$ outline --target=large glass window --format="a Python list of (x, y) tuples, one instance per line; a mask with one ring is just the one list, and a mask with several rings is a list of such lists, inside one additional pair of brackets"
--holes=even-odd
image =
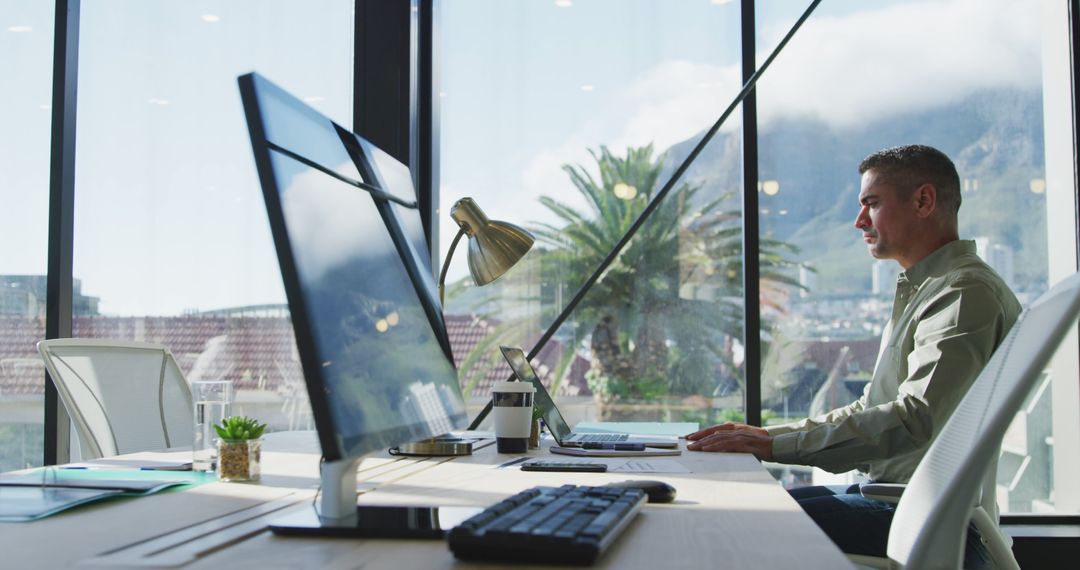
[(35, 346), (45, 335), (45, 278), (47, 257), (53, 29), (53, 3), (30, 0), (0, 0), (0, 75), (5, 87), (0, 90), (0, 178), (0, 343), (0, 472), (40, 465), (43, 459), (43, 435), (44, 369)]
[[(873, 151), (901, 144), (930, 144), (952, 157), (962, 178), (961, 238), (975, 240), (980, 254), (1005, 280), (1025, 305), (1047, 289), (1053, 263), (1048, 257), (1048, 191), (1072, 193), (1072, 187), (1047, 188), (1044, 124), (1053, 115), (1044, 108), (1043, 50), (1044, 22), (1039, 2), (943, 0), (928, 2), (836, 2), (813, 16), (761, 82), (759, 99), (761, 240), (779, 240), (798, 248), (800, 291), (762, 309), (785, 317), (763, 322), (763, 413), (768, 423), (791, 421), (828, 411), (860, 396), (873, 371), (880, 335), (890, 313), (899, 265), (892, 261), (876, 261), (868, 255), (853, 222), (858, 209), (859, 161)], [(1051, 428), (1051, 389), (1049, 376), (1016, 422), (1001, 459), (999, 493), (1004, 511), (1053, 510), (1052, 447), (1057, 434)], [(759, 2), (758, 54), (770, 50), (808, 3), (802, 0)], [(847, 476), (796, 470), (789, 475), (792, 482), (830, 483)], [(1057, 120), (1070, 125), (1071, 119), (1058, 115)]]
[(236, 411), (270, 423), (271, 429), (311, 429), (310, 412), (236, 81), (238, 75), (256, 70), (343, 124), (350, 124), (352, 88), (352, 1), (338, 0), (313, 5), (294, 2), (95, 2), (82, 4), (78, 119), (74, 272), (77, 282), (74, 336), (115, 338), (160, 343), (171, 349), (189, 380), (226, 379), (235, 383)]
[[(571, 422), (620, 419), (713, 422), (744, 418), (744, 337), (758, 335), (762, 344), (762, 416), (767, 424), (797, 420), (855, 399), (871, 373), (898, 266), (870, 259), (853, 228), (861, 157), (883, 147), (914, 142), (935, 145), (954, 158), (963, 179), (961, 229), (1026, 304), (1077, 267), (1069, 66), (1066, 15), (1046, 2), (998, 0), (836, 0), (822, 4), (758, 85), (758, 195), (761, 331), (743, 331), (741, 212), (743, 133), (736, 112), (534, 362)], [(284, 0), (204, 3), (103, 1), (82, 4), (76, 178), (74, 334), (158, 342), (170, 347), (190, 380), (227, 378), (237, 385), (238, 411), (268, 420), (274, 429), (310, 427), (310, 414), (235, 82), (236, 76), (255, 69), (343, 124), (350, 124), (353, 1), (341, 0), (310, 6)], [(471, 195), (490, 217), (526, 226), (538, 236), (537, 245), (521, 264), (491, 286), (471, 286), (463, 246), (451, 264), (445, 313), (471, 415), (487, 400), (491, 382), (509, 375), (496, 346), (508, 343), (530, 349), (653, 198), (740, 88), (740, 2), (725, 0), (445, 0), (439, 2), (440, 260), (457, 230), (447, 215), (455, 199)], [(41, 462), (43, 371), (33, 343), (43, 338), (53, 9), (52, 3), (0, 0), (0, 69), (8, 87), (0, 96), (0, 368), (0, 471)], [(1070, 484), (1080, 453), (1076, 340), (1071, 339), (1010, 430), (1000, 464), (998, 493), (1005, 512), (1080, 512), (1080, 486)], [(759, 62), (806, 8), (807, 0), (757, 2)], [(781, 467), (787, 484), (826, 483), (850, 477)]]
[[(484, 404), (492, 380), (510, 377), (496, 347), (501, 343), (531, 348), (738, 92), (740, 86), (739, 3), (692, 0), (540, 0), (516, 2), (451, 0), (441, 3), (440, 188), (442, 258), (457, 228), (446, 216), (455, 199), (471, 195), (489, 216), (533, 229), (539, 241), (527, 258), (499, 281), (481, 288), (470, 286), (464, 259), (452, 259), (446, 305), (447, 319), (466, 394), (478, 406)], [(744, 416), (741, 263), (741, 127), (734, 119), (723, 128), (534, 362), (570, 421), (623, 419), (709, 422)]]

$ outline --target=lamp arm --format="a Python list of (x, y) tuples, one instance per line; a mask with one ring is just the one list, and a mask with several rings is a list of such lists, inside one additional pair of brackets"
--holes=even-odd
[(465, 228), (461, 228), (453, 240), (451, 244), (445, 260), (440, 272), (438, 283), (438, 288), (440, 304), (444, 306), (444, 297), (445, 281), (449, 266), (449, 265), (459, 241), (466, 232)]

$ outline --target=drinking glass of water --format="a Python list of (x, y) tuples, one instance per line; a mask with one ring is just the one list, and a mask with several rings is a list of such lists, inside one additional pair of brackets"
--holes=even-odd
[(210, 471), (217, 469), (217, 436), (212, 426), (220, 423), (228, 415), (233, 396), (231, 382), (223, 380), (199, 380), (191, 383), (194, 408), (193, 471)]

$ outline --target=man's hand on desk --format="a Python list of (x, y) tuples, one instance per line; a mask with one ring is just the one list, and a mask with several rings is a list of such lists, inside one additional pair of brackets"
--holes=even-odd
[(686, 449), (694, 451), (719, 452), (746, 452), (754, 454), (760, 460), (769, 461), (773, 460), (772, 445), (772, 438), (765, 429), (740, 423), (727, 422), (727, 423), (710, 427), (688, 435), (686, 439), (690, 442)]

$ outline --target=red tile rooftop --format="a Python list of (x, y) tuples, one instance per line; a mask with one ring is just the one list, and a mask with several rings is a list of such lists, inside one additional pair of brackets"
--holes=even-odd
[[(236, 389), (292, 393), (303, 388), (303, 377), (289, 317), (191, 315), (174, 317), (122, 317), (80, 316), (73, 319), (73, 336), (124, 339), (163, 344), (171, 350), (189, 381), (205, 378), (224, 378), (234, 381)], [(0, 399), (42, 397), (44, 382), (44, 368), (36, 349), (36, 343), (44, 337), (44, 319), (0, 316)], [(493, 330), (494, 324), (466, 315), (447, 315), (447, 326), (457, 365)], [(479, 359), (461, 378), (463, 388), (475, 382), (471, 396), (486, 397), (495, 381), (506, 379), (511, 373), (495, 346), (491, 355)], [(575, 354), (557, 394), (572, 395), (589, 395), (584, 375), (590, 362)], [(554, 380), (554, 370), (564, 347), (556, 341), (550, 341), (534, 363), (544, 384), (550, 386)]]

